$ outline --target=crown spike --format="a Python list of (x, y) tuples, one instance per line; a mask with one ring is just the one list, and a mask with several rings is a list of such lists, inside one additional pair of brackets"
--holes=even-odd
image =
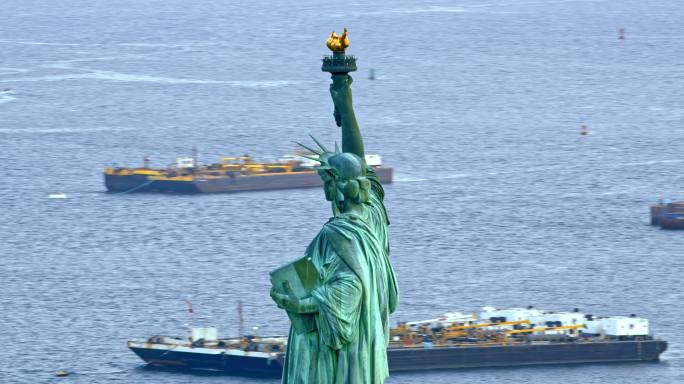
[(305, 145), (298, 142), (295, 142), (296, 144), (309, 151), (315, 154), (320, 156), (321, 154), (322, 153), (309, 147)]
[(341, 153), (340, 149), (338, 145), (338, 142), (336, 141), (334, 142), (335, 146), (335, 153)]
[(309, 135), (318, 146), (325, 152), (330, 152), (327, 148), (320, 143), (313, 135)]

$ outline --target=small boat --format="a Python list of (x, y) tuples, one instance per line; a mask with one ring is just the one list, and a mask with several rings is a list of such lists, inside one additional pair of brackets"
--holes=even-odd
[(657, 204), (650, 207), (651, 215), (651, 225), (659, 226), (663, 229), (684, 229), (684, 201), (664, 202), (662, 201)]
[(236, 338), (219, 339), (214, 336), (197, 336), (204, 333), (211, 333), (215, 334), (216, 328), (191, 328), (192, 337), (183, 338), (164, 336), (154, 336), (144, 340), (128, 340), (128, 347), (149, 365), (202, 370), (224, 371), (233, 374), (251, 376), (280, 376), (282, 372), (287, 341), (287, 336), (262, 337), (254, 336), (247, 336)]

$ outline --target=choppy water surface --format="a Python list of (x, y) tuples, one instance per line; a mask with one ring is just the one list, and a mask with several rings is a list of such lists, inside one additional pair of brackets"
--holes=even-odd
[[(393, 321), (430, 317), (448, 310), (471, 310), (485, 305), (504, 306), (527, 305), (559, 310), (577, 307), (594, 314), (638, 314), (651, 319), (653, 331), (671, 342), (661, 364), (589, 366), (450, 371), (395, 375), (388, 383), (450, 382), (674, 383), (684, 381), (683, 234), (648, 227), (648, 205), (661, 198), (683, 196), (684, 78), (684, 11), (679, 0), (642, 1), (392, 1), (370, 5), (315, 2), (72, 1), (68, 2), (4, 0), (0, 14), (0, 90), (11, 89), (0, 95), (0, 213), (0, 278), (1, 382), (127, 383), (251, 383), (263, 381), (226, 376), (179, 374), (142, 369), (141, 361), (124, 347), (127, 338), (179, 333), (188, 321), (218, 325), (223, 336), (237, 334), (237, 299), (244, 299), (246, 322), (264, 334), (285, 333), (287, 318), (268, 299), (268, 270), (300, 254), (330, 213), (320, 190), (194, 196), (118, 195), (104, 194), (100, 169), (112, 163), (138, 165), (145, 154), (162, 166), (197, 145), (202, 161), (213, 162), (220, 156), (247, 153), (259, 158), (274, 158), (293, 148), (292, 140), (305, 140), (309, 132), (331, 143), (336, 136), (326, 76), (319, 68), (327, 33), (349, 25), (353, 52), (360, 60), (353, 92), (368, 148), (396, 168), (396, 183), (386, 188), (392, 223), (392, 253), (401, 288), (401, 303)], [(195, 305), (196, 319), (188, 320), (182, 301), (188, 297)], [(79, 373), (63, 380), (51, 377), (60, 368)], [(47, 199), (50, 193), (66, 192), (68, 199)], [(581, 123), (589, 125), (589, 136), (578, 135)], [(626, 28), (626, 40), (617, 40), (617, 29)], [(369, 68), (375, 68), (376, 81), (367, 80)]]

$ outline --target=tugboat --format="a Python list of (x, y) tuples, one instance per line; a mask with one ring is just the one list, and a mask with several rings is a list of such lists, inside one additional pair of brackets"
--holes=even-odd
[[(578, 309), (568, 312), (551, 312), (528, 308), (497, 309), (485, 306), (480, 312), (479, 316), (453, 312), (433, 319), (401, 323), (390, 331), (391, 339), (387, 352), (390, 372), (398, 371), (564, 364), (659, 361), (659, 356), (667, 349), (667, 342), (650, 336), (648, 319), (632, 316), (597, 317), (580, 313)], [(219, 339), (215, 328), (191, 328), (188, 338), (156, 336), (141, 340), (128, 340), (128, 347), (148, 364), (188, 369), (216, 370), (235, 374), (281, 376), (287, 342), (286, 336), (263, 337), (250, 336), (228, 339)]]
[(677, 201), (666, 203), (661, 201), (656, 205), (650, 207), (651, 215), (651, 225), (659, 226), (663, 229), (684, 229), (684, 201)]
[(254, 336), (247, 336), (229, 339), (218, 339), (216, 335), (216, 328), (207, 328), (191, 328), (190, 337), (184, 338), (161, 336), (154, 336), (144, 340), (128, 340), (128, 347), (147, 363), (156, 366), (203, 370), (224, 371), (232, 374), (250, 376), (281, 376), (283, 366), (287, 341), (287, 336), (262, 337)]
[[(183, 194), (233, 192), (318, 187), (323, 185), (321, 179), (314, 168), (318, 163), (301, 155), (287, 155), (277, 162), (267, 163), (256, 162), (248, 155), (237, 157), (224, 157), (219, 164), (199, 165), (195, 156), (177, 158), (175, 165), (165, 168), (153, 168), (149, 166), (149, 159), (145, 157), (144, 166), (139, 168), (117, 167), (109, 167), (104, 170), (104, 179), (107, 190), (111, 192), (127, 193), (136, 192), (177, 193)], [(382, 166), (382, 158), (378, 155), (366, 155), (366, 163), (372, 167), (383, 184), (392, 183), (393, 168)]]

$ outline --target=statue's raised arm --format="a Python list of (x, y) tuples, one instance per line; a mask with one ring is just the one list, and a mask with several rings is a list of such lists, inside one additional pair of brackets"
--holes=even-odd
[(331, 95), (335, 106), (335, 118), (337, 125), (342, 128), (342, 152), (353, 153), (364, 160), (364, 149), (363, 140), (353, 107), (351, 85), (353, 81), (352, 77), (347, 74), (339, 75), (335, 74), (331, 76), (333, 82), (330, 86)]
[(345, 50), (349, 45), (348, 32), (345, 27), (343, 34), (339, 36), (333, 31), (326, 42), (329, 49), (333, 52), (333, 56), (326, 56), (323, 60), (323, 65), (322, 70), (331, 73), (332, 83), (330, 86), (330, 91), (334, 104), (334, 115), (337, 126), (342, 128), (342, 152), (352, 153), (364, 160), (364, 147), (362, 138), (353, 107), (351, 86), (353, 79), (348, 73), (356, 70), (356, 57), (345, 54)]

